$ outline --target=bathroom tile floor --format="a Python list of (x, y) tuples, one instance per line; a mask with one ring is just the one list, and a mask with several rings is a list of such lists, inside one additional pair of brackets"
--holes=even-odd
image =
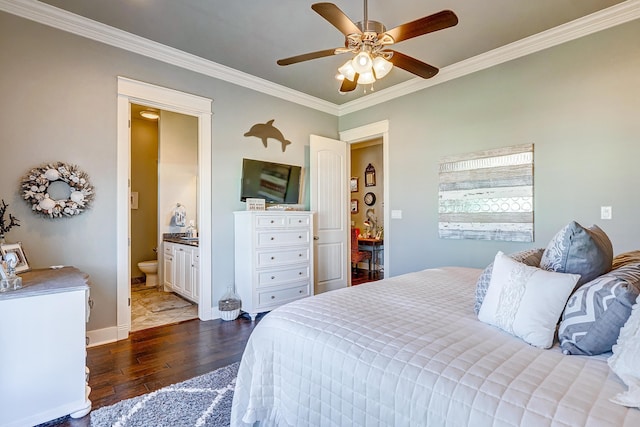
[(171, 292), (165, 292), (156, 287), (148, 288), (143, 283), (132, 285), (131, 331), (133, 332), (154, 327), (198, 318), (198, 309), (197, 305)]

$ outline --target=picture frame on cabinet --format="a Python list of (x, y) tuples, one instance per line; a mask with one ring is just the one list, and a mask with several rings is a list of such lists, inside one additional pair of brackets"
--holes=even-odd
[(4, 259), (8, 253), (14, 253), (17, 259), (17, 263), (15, 268), (15, 272), (18, 273), (29, 271), (31, 269), (29, 265), (25, 254), (23, 250), (21, 242), (16, 242), (18, 243), (4, 244), (0, 245), (0, 252)]
[(356, 199), (351, 199), (350, 206), (350, 211), (353, 215), (354, 214), (359, 212), (358, 200)]
[(6, 268), (6, 264), (4, 261), (0, 260), (0, 279), (2, 279), (6, 280), (8, 277), (7, 269)]

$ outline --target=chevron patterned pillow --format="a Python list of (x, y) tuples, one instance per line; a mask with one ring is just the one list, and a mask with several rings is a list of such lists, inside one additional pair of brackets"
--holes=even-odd
[(573, 293), (566, 305), (558, 331), (558, 337), (564, 354), (583, 355), (595, 355), (611, 351), (612, 347), (616, 342), (621, 329), (631, 314), (631, 308), (640, 293), (640, 264), (628, 264), (601, 276), (583, 285)]

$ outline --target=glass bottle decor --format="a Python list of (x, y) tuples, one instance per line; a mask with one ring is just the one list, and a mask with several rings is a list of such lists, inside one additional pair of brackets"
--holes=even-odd
[(218, 306), (220, 314), (222, 319), (228, 321), (235, 320), (238, 316), (240, 312), (241, 305), (241, 301), (239, 296), (234, 292), (234, 288), (231, 284), (227, 289), (226, 293), (222, 296), (218, 302)]

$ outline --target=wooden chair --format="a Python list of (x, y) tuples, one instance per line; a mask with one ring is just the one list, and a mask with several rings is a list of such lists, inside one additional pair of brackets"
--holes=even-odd
[(360, 262), (368, 259), (369, 263), (369, 271), (371, 271), (371, 263), (372, 261), (371, 252), (367, 251), (360, 251), (358, 247), (358, 236), (359, 232), (358, 229), (351, 229), (351, 255), (352, 271), (356, 272), (357, 264)]

